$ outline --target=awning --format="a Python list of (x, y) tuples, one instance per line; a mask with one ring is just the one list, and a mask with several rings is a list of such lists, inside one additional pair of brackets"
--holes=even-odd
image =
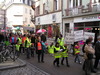
[(33, 31), (34, 29), (34, 27), (23, 27), (22, 26), (23, 30), (28, 30)]

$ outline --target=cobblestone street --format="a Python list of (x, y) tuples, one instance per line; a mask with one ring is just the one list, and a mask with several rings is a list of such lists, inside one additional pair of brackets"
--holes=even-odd
[(23, 67), (12, 69), (1, 71), (0, 70), (0, 75), (51, 75), (47, 73), (42, 70), (41, 70), (38, 68), (34, 66), (29, 63), (26, 63), (28, 64), (24, 67)]

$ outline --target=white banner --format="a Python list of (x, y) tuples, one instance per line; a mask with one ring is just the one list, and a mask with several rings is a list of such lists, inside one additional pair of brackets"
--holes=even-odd
[(65, 43), (68, 44), (73, 44), (74, 42), (74, 35), (70, 33), (66, 33), (65, 39)]
[(83, 30), (77, 30), (79, 31), (74, 31), (74, 42), (83, 40), (84, 39), (83, 34)]
[(87, 38), (88, 39), (90, 37), (94, 38), (93, 39), (92, 43), (93, 42), (94, 42), (95, 37), (95, 33), (88, 32), (84, 32), (84, 40), (85, 42)]

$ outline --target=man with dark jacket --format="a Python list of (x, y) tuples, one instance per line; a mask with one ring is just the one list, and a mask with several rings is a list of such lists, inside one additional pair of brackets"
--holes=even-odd
[(36, 43), (35, 39), (36, 41), (35, 34), (32, 34), (31, 40), (31, 44), (32, 42), (34, 46), (33, 47), (35, 48), (31, 48), (31, 56), (35, 57), (34, 56), (34, 53), (36, 45)]
[(41, 41), (46, 42), (46, 40), (47, 40), (45, 35), (43, 33), (41, 36)]
[(4, 40), (4, 36), (1, 32), (0, 35), (0, 43)]
[(95, 59), (94, 67), (96, 70), (99, 62), (100, 56), (100, 36), (98, 36), (97, 40), (98, 38), (98, 40), (95, 45), (95, 54), (96, 58)]

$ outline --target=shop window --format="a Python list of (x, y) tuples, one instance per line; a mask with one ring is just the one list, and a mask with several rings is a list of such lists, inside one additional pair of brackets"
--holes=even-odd
[(65, 32), (68, 32), (69, 34), (69, 23), (65, 24)]

